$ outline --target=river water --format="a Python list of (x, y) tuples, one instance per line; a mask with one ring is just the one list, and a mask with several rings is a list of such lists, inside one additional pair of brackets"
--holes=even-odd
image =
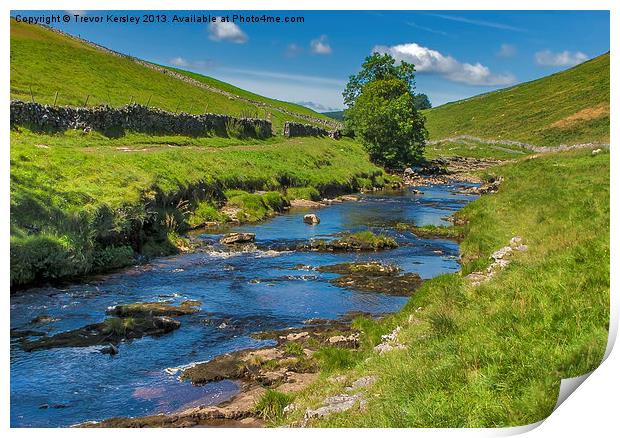
[[(11, 339), (11, 427), (56, 427), (119, 416), (137, 416), (176, 410), (196, 404), (220, 403), (238, 392), (237, 385), (230, 380), (196, 387), (178, 380), (178, 369), (231, 351), (271, 344), (249, 337), (252, 332), (300, 326), (310, 318), (337, 318), (349, 312), (358, 311), (379, 314), (396, 311), (406, 303), (408, 298), (361, 292), (337, 287), (327, 281), (335, 275), (313, 271), (312, 267), (352, 261), (374, 260), (399, 265), (405, 272), (416, 272), (426, 279), (445, 273), (458, 271), (458, 246), (454, 241), (421, 239), (408, 232), (396, 231), (390, 226), (397, 222), (438, 225), (447, 223), (444, 219), (476, 197), (458, 193), (453, 185), (423, 187), (424, 194), (414, 194), (411, 190), (362, 195), (360, 202), (347, 202), (316, 210), (322, 222), (315, 227), (304, 224), (301, 217), (312, 210), (294, 210), (259, 224), (235, 227), (230, 230), (256, 232), (258, 250), (232, 253), (216, 243), (219, 235), (205, 234), (198, 236), (204, 241), (205, 251), (158, 259), (151, 263), (94, 279), (89, 282), (62, 287), (41, 287), (22, 291), (11, 297), (11, 329), (35, 330), (53, 334), (102, 321), (109, 306), (131, 302), (192, 299), (202, 301), (200, 313), (175, 318), (182, 322), (181, 329), (157, 338), (149, 337), (122, 343), (116, 356), (99, 353), (101, 347), (67, 348), (24, 352), (18, 339)], [(282, 251), (281, 247), (292, 247), (313, 238), (329, 238), (336, 232), (368, 230), (392, 235), (400, 245), (397, 249), (372, 253), (330, 253)], [(36, 323), (33, 319), (41, 315), (52, 316), (52, 321)]]

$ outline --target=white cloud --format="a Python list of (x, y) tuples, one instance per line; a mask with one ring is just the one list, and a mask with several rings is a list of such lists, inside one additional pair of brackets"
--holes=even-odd
[(584, 53), (579, 51), (575, 52), (566, 51), (555, 53), (549, 50), (545, 50), (535, 53), (535, 59), (537, 64), (543, 66), (573, 66), (581, 63), (587, 60), (588, 56)]
[(515, 77), (511, 74), (493, 74), (488, 67), (480, 63), (471, 64), (469, 63), (462, 63), (450, 56), (444, 55), (438, 51), (421, 46), (415, 43), (408, 43), (392, 46), (375, 46), (372, 52), (388, 53), (394, 57), (397, 61), (403, 61), (414, 64), (417, 72), (424, 73), (436, 73), (451, 81), (471, 85), (481, 85), (485, 86), (504, 85), (510, 84), (515, 82)]
[(315, 110), (313, 111), (322, 112), (338, 111), (342, 108), (338, 108), (324, 105), (323, 104), (312, 101), (297, 101), (293, 103), (295, 103), (309, 108)]
[(430, 13), (426, 15), (437, 17), (447, 20), (469, 24), (473, 25), (517, 32), (527, 32), (526, 29), (513, 26), (498, 22), (493, 22), (489, 21), (481, 20), (470, 19), (466, 17), (450, 15)]
[(169, 61), (170, 63), (171, 64), (180, 67), (187, 67), (189, 64), (189, 60), (188, 62), (185, 58), (179, 57), (175, 57)]
[(299, 55), (303, 52), (303, 48), (298, 45), (294, 43), (290, 43), (287, 47), (285, 54), (288, 57), (295, 57)]
[(209, 37), (211, 40), (218, 41), (227, 41), (240, 44), (246, 43), (248, 40), (248, 36), (243, 32), (239, 26), (231, 22), (220, 22), (218, 18), (218, 21), (209, 23), (208, 27)]
[(311, 41), (310, 45), (312, 53), (320, 55), (328, 55), (332, 53), (332, 49), (329, 43), (326, 35), (321, 35), (320, 37)]
[(498, 51), (498, 56), (505, 58), (509, 58), (515, 56), (517, 52), (516, 47), (513, 45), (503, 43), (505, 44), (501, 44), (499, 52)]
[(186, 68), (202, 69), (214, 66), (214, 62), (210, 60), (189, 60), (185, 58), (181, 57), (176, 57), (169, 60), (169, 64), (177, 67)]

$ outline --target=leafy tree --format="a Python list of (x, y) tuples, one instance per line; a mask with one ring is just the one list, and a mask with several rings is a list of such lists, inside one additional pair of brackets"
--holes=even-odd
[(386, 54), (374, 53), (366, 58), (359, 73), (351, 76), (343, 94), (344, 100), (348, 107), (345, 111), (345, 128), (354, 132), (360, 139), (374, 162), (392, 168), (403, 167), (421, 159), (425, 141), (429, 135), (424, 126), (425, 119), (416, 108), (414, 89), (414, 65), (402, 61), (398, 66), (393, 56)]
[(414, 104), (416, 109), (419, 110), (429, 109), (433, 107), (427, 95), (422, 93), (419, 93), (414, 95)]
[(397, 61), (389, 54), (381, 54), (376, 52), (366, 58), (359, 73), (349, 77), (349, 81), (343, 93), (344, 103), (349, 107), (353, 106), (360, 94), (364, 85), (377, 80), (393, 79), (395, 78), (403, 80), (407, 85), (409, 93), (413, 94), (415, 82), (414, 81), (414, 65), (403, 61), (399, 65), (395, 65)]
[(409, 84), (402, 79), (392, 78), (375, 80), (364, 85), (353, 106), (346, 111), (347, 119), (364, 145), (370, 156), (371, 160), (389, 168), (401, 168), (421, 159), (425, 141), (428, 135), (424, 125), (424, 117), (415, 109), (413, 96), (410, 91)]

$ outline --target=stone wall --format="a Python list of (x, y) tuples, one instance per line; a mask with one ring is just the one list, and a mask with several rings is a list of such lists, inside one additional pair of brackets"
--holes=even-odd
[(312, 125), (298, 123), (292, 122), (285, 122), (284, 129), (284, 136), (287, 137), (317, 136), (328, 136), (335, 139), (339, 139), (341, 136), (341, 132), (336, 129), (331, 131)]
[(198, 115), (183, 113), (175, 113), (136, 104), (115, 108), (107, 106), (85, 107), (52, 106), (31, 102), (12, 100), (10, 106), (10, 122), (12, 127), (20, 125), (37, 131), (60, 132), (69, 129), (82, 129), (98, 131), (111, 136), (117, 136), (129, 131), (160, 135), (172, 134), (194, 136), (205, 136), (210, 135), (264, 138), (272, 136), (272, 126), (270, 121), (250, 118), (237, 118), (225, 115), (207, 113)]

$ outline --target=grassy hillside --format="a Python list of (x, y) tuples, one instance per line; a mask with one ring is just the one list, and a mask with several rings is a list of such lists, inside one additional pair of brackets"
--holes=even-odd
[[(11, 98), (26, 100), (31, 100), (31, 90), (36, 102), (52, 104), (58, 91), (57, 104), (76, 106), (84, 105), (88, 95), (88, 105), (108, 104), (112, 106), (121, 106), (133, 100), (139, 103), (174, 111), (182, 111), (194, 113), (210, 112), (237, 115), (245, 114), (265, 118), (270, 112), (276, 133), (280, 131), (285, 121), (295, 121), (309, 123), (305, 120), (273, 109), (267, 110), (252, 104), (201, 88), (139, 64), (127, 58), (119, 57), (43, 27), (18, 23), (11, 19), (10, 52), (11, 84)], [(305, 107), (262, 97), (208, 77), (192, 73), (185, 72), (186, 75), (215, 87), (244, 97), (278, 106), (282, 109), (329, 120), (328, 118)]]
[[(489, 266), (491, 253), (506, 245), (513, 236), (521, 236), (529, 249), (512, 257), (511, 264), (486, 283), (476, 287), (458, 274), (448, 274), (427, 281), (400, 312), (381, 322), (359, 319), (354, 324), (362, 330), (360, 352), (332, 349), (323, 355), (328, 358), (319, 381), (295, 398), (296, 411), (279, 422), (301, 421), (307, 407), (318, 408), (326, 397), (347, 392), (344, 386), (362, 376), (378, 376), (376, 384), (362, 391), (368, 403), (364, 410), (354, 409), (309, 423), (313, 426), (357, 427), (498, 427), (528, 424), (546, 418), (555, 406), (561, 379), (580, 375), (596, 369), (602, 359), (607, 343), (609, 315), (610, 243), (610, 164), (608, 151), (593, 156), (590, 149), (524, 158), (515, 163), (492, 169), (494, 174), (505, 178), (497, 194), (487, 195), (468, 205), (457, 215), (469, 222), (461, 228), (465, 238), (461, 245), (464, 275)], [(379, 355), (372, 348), (381, 342), (381, 335), (391, 332), (397, 325), (402, 327), (397, 341), (407, 348)], [(346, 375), (337, 380), (333, 375)]]
[(343, 110), (341, 111), (337, 111), (327, 112), (321, 113), (324, 115), (339, 121), (343, 121), (344, 119), (344, 112)]
[(607, 53), (570, 69), (544, 78), (445, 105), (426, 111), (427, 125), (432, 141), (465, 134), (488, 139), (511, 139), (546, 146), (592, 142), (609, 142), (610, 104), (610, 55)]
[[(286, 197), (301, 197), (305, 193), (326, 196), (357, 190), (370, 184), (383, 184), (383, 171), (371, 164), (361, 146), (351, 140), (307, 138), (242, 141), (231, 138), (191, 138), (179, 136), (160, 137), (132, 134), (116, 139), (110, 139), (93, 132), (87, 135), (74, 131), (53, 135), (37, 134), (22, 129), (11, 132), (11, 279), (14, 286), (35, 281), (74, 276), (125, 265), (132, 262), (135, 253), (153, 256), (168, 254), (185, 244), (180, 237), (189, 227), (223, 219), (217, 208), (228, 200), (240, 210), (237, 217), (243, 220), (257, 220), (282, 209)], [(251, 194), (255, 191), (272, 191), (266, 194)]]

